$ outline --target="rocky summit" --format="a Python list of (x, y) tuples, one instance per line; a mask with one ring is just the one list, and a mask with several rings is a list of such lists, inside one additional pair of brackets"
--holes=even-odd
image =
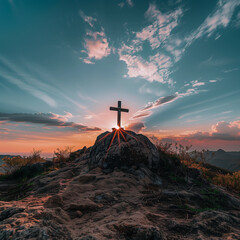
[(137, 166), (144, 165), (151, 169), (156, 169), (160, 166), (161, 160), (159, 157), (159, 153), (154, 144), (145, 136), (141, 134), (137, 134), (131, 131), (120, 130), (118, 131), (116, 130), (112, 132), (106, 132), (98, 136), (94, 145), (91, 149), (90, 154), (90, 159), (88, 163), (90, 169), (97, 167), (97, 166), (106, 169), (112, 170), (116, 167), (122, 169), (127, 169), (133, 165)]
[(0, 182), (0, 240), (17, 239), (50, 239), (99, 240), (108, 239), (145, 240), (214, 239), (240, 239), (240, 201), (238, 196), (234, 196), (223, 189), (210, 184), (202, 176), (200, 171), (184, 167), (176, 157), (163, 153), (153, 145), (147, 137), (130, 131), (116, 130), (112, 132), (106, 132), (98, 136), (94, 145), (89, 148), (84, 148), (72, 153), (67, 162), (58, 165), (58, 169), (50, 164), (35, 177), (19, 180), (5, 180)]

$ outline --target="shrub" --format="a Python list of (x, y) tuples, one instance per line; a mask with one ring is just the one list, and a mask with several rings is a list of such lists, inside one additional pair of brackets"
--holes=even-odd
[(53, 160), (54, 165), (60, 165), (69, 161), (70, 159), (70, 155), (72, 152), (73, 147), (67, 146), (66, 147), (62, 149), (58, 148), (57, 149), (54, 153), (55, 157), (54, 155)]
[(0, 167), (1, 168), (2, 168), (6, 176), (12, 174), (17, 171), (22, 167), (24, 166), (28, 166), (38, 162), (45, 162), (45, 159), (40, 156), (41, 151), (33, 149), (33, 151), (30, 156), (26, 157), (25, 156), (5, 157), (2, 159), (3, 163)]
[(240, 192), (240, 171), (237, 172), (224, 174), (222, 174), (220, 173), (213, 177), (212, 181), (214, 184), (222, 186), (227, 188), (228, 190)]

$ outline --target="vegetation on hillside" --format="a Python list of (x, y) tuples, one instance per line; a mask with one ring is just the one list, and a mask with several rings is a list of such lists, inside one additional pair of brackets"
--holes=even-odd
[[(162, 152), (167, 155), (171, 158), (175, 158), (180, 160), (180, 161), (187, 169), (192, 168), (197, 169), (201, 171), (203, 177), (208, 181), (213, 184), (224, 187), (229, 191), (237, 193), (239, 196), (240, 192), (240, 171), (233, 172), (217, 167), (210, 164), (206, 163), (205, 154), (206, 150), (190, 152), (191, 146), (183, 146), (180, 144), (174, 143), (176, 144), (167, 143), (163, 144), (161, 142), (157, 144), (157, 148)], [(186, 169), (186, 175), (188, 172)]]
[[(216, 167), (210, 164), (206, 163), (205, 158), (205, 150), (199, 151), (190, 152), (191, 146), (183, 146), (180, 144), (175, 144), (163, 143), (159, 142), (157, 145), (158, 150), (163, 154), (167, 161), (171, 161), (175, 162), (176, 168), (180, 168), (184, 170), (185, 177), (189, 177), (188, 176), (189, 169), (196, 169), (200, 170), (203, 177), (205, 179), (209, 182), (226, 188), (228, 190), (240, 194), (240, 171), (236, 172), (232, 172), (227, 170)], [(42, 174), (44, 172), (30, 169), (30, 175), (29, 170), (25, 172), (26, 166), (30, 166), (36, 163), (42, 163), (47, 161), (41, 156), (41, 150), (33, 150), (32, 154), (27, 157), (15, 156), (17, 157), (7, 157), (3, 158), (3, 163), (0, 167), (4, 172), (0, 178), (1, 179), (10, 179), (19, 178), (24, 179), (32, 177), (38, 174)], [(59, 148), (55, 151), (52, 163), (51, 168), (46, 168), (45, 171), (50, 171), (59, 168), (63, 166), (68, 162), (72, 160), (69, 156), (72, 152), (72, 147), (68, 146), (64, 148)], [(179, 175), (172, 172), (168, 177), (174, 181), (181, 182), (185, 182), (184, 176)], [(165, 171), (170, 173), (174, 169), (168, 169), (168, 164), (166, 161), (166, 166), (164, 166)]]
[(13, 174), (14, 172), (18, 170), (22, 167), (24, 166), (28, 166), (38, 162), (45, 162), (45, 159), (41, 157), (41, 150), (37, 150), (33, 149), (33, 151), (30, 156), (24, 157), (26, 156), (6, 157), (5, 157), (2, 159), (3, 163), (0, 167), (4, 172), (7, 175)]
[(0, 167), (3, 171), (0, 175), (0, 180), (4, 180), (6, 179), (13, 180), (17, 179), (21, 181), (24, 180), (24, 181), (35, 176), (40, 174), (44, 174), (50, 171), (56, 170), (58, 168), (62, 167), (65, 163), (69, 161), (69, 157), (71, 153), (72, 147), (68, 146), (64, 148), (59, 148), (54, 152), (54, 156), (52, 161), (46, 161), (41, 155), (41, 150), (37, 150), (33, 149), (32, 153), (28, 156), (5, 157), (2, 159), (3, 163)]

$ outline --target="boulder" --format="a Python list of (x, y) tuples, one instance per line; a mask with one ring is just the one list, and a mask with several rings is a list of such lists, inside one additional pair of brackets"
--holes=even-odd
[(161, 164), (161, 160), (159, 157), (159, 153), (157, 149), (153, 143), (145, 136), (141, 134), (136, 134), (135, 132), (122, 130), (116, 130), (112, 132), (106, 132), (98, 136), (95, 143), (90, 152), (89, 167), (91, 169), (98, 167), (100, 167), (103, 169), (114, 170), (114, 168), (124, 169), (128, 169), (132, 166), (146, 166), (152, 170), (157, 170)]

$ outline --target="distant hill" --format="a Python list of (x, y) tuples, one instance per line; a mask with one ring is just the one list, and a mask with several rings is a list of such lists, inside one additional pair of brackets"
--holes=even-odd
[(13, 157), (17, 155), (0, 155), (0, 166), (2, 163), (2, 159), (5, 157)]
[(215, 166), (226, 169), (232, 171), (239, 171), (240, 169), (240, 152), (227, 152), (221, 149), (217, 150), (219, 151), (207, 151), (205, 154), (207, 164), (208, 163)]

